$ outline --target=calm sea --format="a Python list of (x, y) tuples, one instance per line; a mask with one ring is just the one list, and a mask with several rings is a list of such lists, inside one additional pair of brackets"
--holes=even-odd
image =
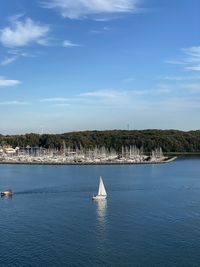
[[(115, 266), (200, 266), (200, 159), (181, 159), (168, 164), (158, 165), (78, 166), (50, 166), (0, 165), (0, 191), (11, 188), (17, 193), (11, 198), (0, 198), (0, 266)], [(108, 199), (104, 202), (94, 203), (91, 199), (92, 195), (97, 192), (100, 174), (102, 176), (108, 193)]]

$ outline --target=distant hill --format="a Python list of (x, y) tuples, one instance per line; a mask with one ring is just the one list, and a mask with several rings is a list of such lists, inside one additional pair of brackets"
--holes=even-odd
[(156, 130), (148, 129), (146, 130), (118, 130), (96, 131), (90, 131), (72, 132), (61, 134), (45, 134), (41, 135), (32, 133), (23, 135), (0, 135), (0, 143), (2, 146), (8, 144), (14, 147), (18, 146), (23, 147), (29, 146), (34, 147), (38, 147), (53, 148), (62, 149), (64, 146), (74, 148), (94, 148), (95, 146), (100, 147), (113, 148), (117, 150), (117, 151), (121, 151), (122, 146), (127, 146), (134, 145), (139, 148), (143, 147), (145, 152), (149, 152), (153, 149), (161, 146), (164, 152), (200, 152), (200, 130), (195, 131), (191, 131), (165, 130)]

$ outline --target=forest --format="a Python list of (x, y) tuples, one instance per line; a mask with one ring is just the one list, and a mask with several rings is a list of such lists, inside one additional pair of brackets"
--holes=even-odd
[(121, 151), (122, 147), (135, 146), (142, 148), (145, 152), (149, 152), (154, 149), (160, 147), (162, 148), (163, 152), (179, 152), (183, 153), (188, 152), (200, 152), (200, 130), (192, 131), (166, 130), (156, 130), (148, 129), (146, 130), (117, 130), (95, 131), (88, 131), (72, 132), (60, 134), (40, 134), (32, 133), (21, 135), (0, 135), (0, 145), (5, 146), (9, 145), (13, 147), (38, 147), (62, 149), (64, 147), (73, 149), (80, 148), (85, 149), (99, 147), (104, 147), (110, 149), (114, 149), (117, 151)]

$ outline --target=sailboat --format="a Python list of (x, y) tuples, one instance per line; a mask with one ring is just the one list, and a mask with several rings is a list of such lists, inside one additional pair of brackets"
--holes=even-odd
[(98, 193), (95, 197), (94, 195), (92, 199), (95, 200), (101, 200), (106, 199), (107, 195), (103, 181), (101, 175), (100, 177), (99, 188)]

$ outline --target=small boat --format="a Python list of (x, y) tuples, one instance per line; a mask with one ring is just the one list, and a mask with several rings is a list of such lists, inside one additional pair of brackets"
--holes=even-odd
[(107, 195), (103, 181), (101, 175), (100, 177), (99, 188), (98, 193), (95, 197), (94, 195), (92, 199), (95, 200), (101, 200), (106, 199)]
[(11, 190), (7, 190), (7, 191), (0, 192), (0, 195), (3, 196), (11, 196), (15, 193)]

